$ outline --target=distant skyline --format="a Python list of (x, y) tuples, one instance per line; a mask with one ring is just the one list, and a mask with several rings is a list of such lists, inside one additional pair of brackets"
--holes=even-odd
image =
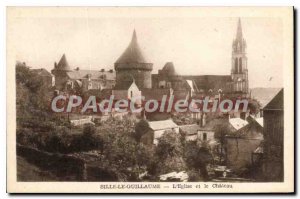
[[(173, 62), (178, 73), (184, 75), (229, 75), (231, 70), (231, 60), (232, 42), (236, 34), (238, 17), (199, 17), (195, 18), (173, 17), (159, 18), (139, 17), (135, 18), (103, 17), (94, 15), (90, 17), (63, 18), (51, 17), (40, 18), (34, 17), (17, 17), (8, 29), (7, 33), (16, 46), (16, 60), (24, 62), (33, 68), (44, 68), (51, 72), (54, 66), (54, 62), (58, 62), (64, 53), (70, 66), (74, 68), (99, 70), (104, 69), (114, 69), (114, 63), (128, 46), (134, 29), (136, 30), (138, 41), (146, 60), (154, 64), (152, 73), (156, 73), (167, 62)], [(241, 17), (243, 35), (247, 43), (247, 49), (249, 80), (250, 87), (283, 87), (283, 30), (281, 18), (269, 18)]]

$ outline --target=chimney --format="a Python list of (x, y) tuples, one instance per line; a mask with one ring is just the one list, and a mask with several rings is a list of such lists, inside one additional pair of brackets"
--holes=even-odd
[(54, 68), (57, 68), (57, 64), (58, 63), (54, 62)]

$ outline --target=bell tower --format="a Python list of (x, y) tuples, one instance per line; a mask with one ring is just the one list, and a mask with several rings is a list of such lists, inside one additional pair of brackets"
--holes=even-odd
[(248, 89), (249, 91), (248, 84), (248, 73), (247, 64), (246, 47), (247, 47), (245, 39), (243, 38), (242, 27), (240, 18), (239, 17), (237, 30), (236, 37), (233, 41), (232, 46), (232, 67), (231, 71), (232, 85), (232, 91), (233, 93), (237, 93), (248, 94)]

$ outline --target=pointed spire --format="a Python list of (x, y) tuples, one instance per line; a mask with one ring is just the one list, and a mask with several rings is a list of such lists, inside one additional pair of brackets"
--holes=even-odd
[(64, 53), (57, 65), (57, 68), (61, 70), (70, 70), (70, 67), (67, 61), (65, 54)]
[(134, 30), (133, 32), (132, 39), (129, 45), (122, 55), (120, 57), (116, 62), (117, 63), (147, 63), (143, 56), (142, 52), (138, 44), (137, 39), (136, 31)]
[(136, 30), (134, 29), (132, 37), (132, 39), (131, 44), (133, 42), (137, 42), (137, 39)]
[(239, 17), (237, 30), (236, 39), (238, 40), (242, 40), (243, 38), (242, 29), (241, 20)]

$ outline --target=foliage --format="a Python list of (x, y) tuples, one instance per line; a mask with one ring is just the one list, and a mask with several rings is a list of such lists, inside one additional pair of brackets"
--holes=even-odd
[(261, 104), (255, 99), (251, 99), (250, 101), (249, 99), (248, 108), (250, 109), (250, 113), (252, 114), (256, 114), (259, 113), (261, 106)]
[(140, 120), (142, 121), (138, 122), (135, 128), (135, 130), (133, 134), (133, 136), (137, 142), (140, 142), (141, 139), (144, 134), (146, 134), (149, 128), (149, 125), (147, 121), (145, 120)]
[(157, 175), (164, 174), (169, 172), (178, 171), (178, 172), (186, 169), (185, 163), (183, 159), (184, 147), (182, 143), (182, 139), (181, 134), (177, 133), (173, 131), (166, 131), (158, 140), (158, 144), (155, 148), (154, 158), (153, 159), (150, 163), (150, 172), (155, 175)]
[(215, 132), (214, 137), (218, 140), (220, 144), (219, 159), (220, 160), (219, 164), (223, 164), (225, 162), (223, 162), (225, 158), (225, 149), (226, 135), (230, 135), (232, 133), (228, 125), (226, 124), (219, 124), (214, 127)]
[(198, 175), (202, 177), (204, 181), (208, 180), (208, 175), (206, 167), (212, 160), (212, 157), (208, 149), (204, 147), (197, 145), (199, 144), (195, 141), (190, 141), (186, 144), (186, 148), (185, 153), (184, 155), (187, 166), (192, 170), (199, 171), (200, 169), (200, 174)]

